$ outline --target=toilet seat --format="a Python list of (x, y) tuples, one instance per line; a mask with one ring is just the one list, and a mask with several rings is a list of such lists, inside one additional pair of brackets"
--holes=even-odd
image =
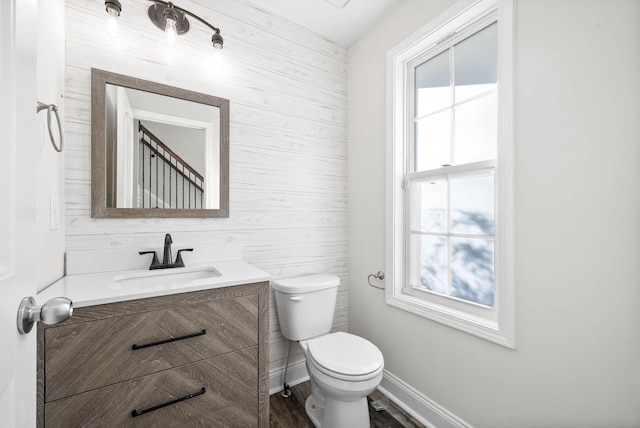
[(308, 341), (308, 357), (315, 368), (327, 375), (338, 379), (356, 381), (369, 379), (377, 376), (383, 367), (384, 361), (381, 351), (373, 344), (364, 338), (343, 332), (332, 333)]

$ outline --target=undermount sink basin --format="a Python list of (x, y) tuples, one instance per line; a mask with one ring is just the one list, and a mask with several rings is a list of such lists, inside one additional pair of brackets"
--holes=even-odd
[(221, 273), (216, 269), (212, 267), (200, 267), (198, 268), (176, 268), (139, 272), (116, 276), (108, 286), (112, 289), (120, 289), (133, 287), (140, 288), (169, 288), (172, 286), (189, 283), (193, 283), (206, 282), (206, 280), (220, 277)]

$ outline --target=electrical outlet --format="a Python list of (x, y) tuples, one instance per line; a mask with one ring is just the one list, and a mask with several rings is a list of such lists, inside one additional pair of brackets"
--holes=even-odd
[(58, 197), (52, 196), (50, 199), (50, 229), (55, 230), (59, 229), (60, 216), (59, 215), (59, 201)]

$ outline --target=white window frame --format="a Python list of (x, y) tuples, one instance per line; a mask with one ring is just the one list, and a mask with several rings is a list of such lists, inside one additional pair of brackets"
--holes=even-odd
[[(387, 53), (387, 112), (386, 247), (385, 262), (387, 274), (386, 303), (510, 348), (515, 348), (514, 327), (514, 80), (514, 0), (461, 0)], [(495, 167), (495, 243), (494, 264), (495, 293), (494, 308), (488, 311), (474, 304), (428, 292), (419, 292), (407, 284), (408, 216), (405, 211), (409, 190), (404, 188), (403, 179), (409, 168), (407, 139), (412, 138), (412, 118), (408, 118), (413, 90), (413, 67), (417, 58), (436, 48), (437, 44), (463, 34), (465, 30), (492, 15), (498, 22), (498, 136), (497, 161), (488, 161), (488, 167)], [(457, 168), (464, 169), (468, 166), (451, 166), (451, 174)]]

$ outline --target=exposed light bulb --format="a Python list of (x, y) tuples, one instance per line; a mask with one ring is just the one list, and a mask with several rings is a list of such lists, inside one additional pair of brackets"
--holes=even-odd
[(177, 37), (176, 21), (172, 19), (166, 19), (166, 23), (165, 32), (169, 45), (173, 45), (174, 44)]
[(109, 16), (107, 19), (107, 26), (109, 34), (113, 37), (117, 37), (119, 29), (119, 25), (118, 20), (115, 16)]
[(212, 50), (208, 57), (208, 61), (206, 61), (206, 66), (207, 70), (206, 73), (215, 79), (221, 78), (226, 72), (226, 67), (225, 60), (222, 54), (221, 50)]
[(174, 45), (177, 35), (177, 27), (178, 14), (174, 8), (173, 3), (169, 2), (163, 12), (164, 17), (165, 21), (165, 32), (169, 45)]
[(222, 54), (220, 50), (215, 50), (213, 53), (213, 64), (214, 68), (218, 70), (222, 67), (222, 63), (223, 59), (222, 58)]

